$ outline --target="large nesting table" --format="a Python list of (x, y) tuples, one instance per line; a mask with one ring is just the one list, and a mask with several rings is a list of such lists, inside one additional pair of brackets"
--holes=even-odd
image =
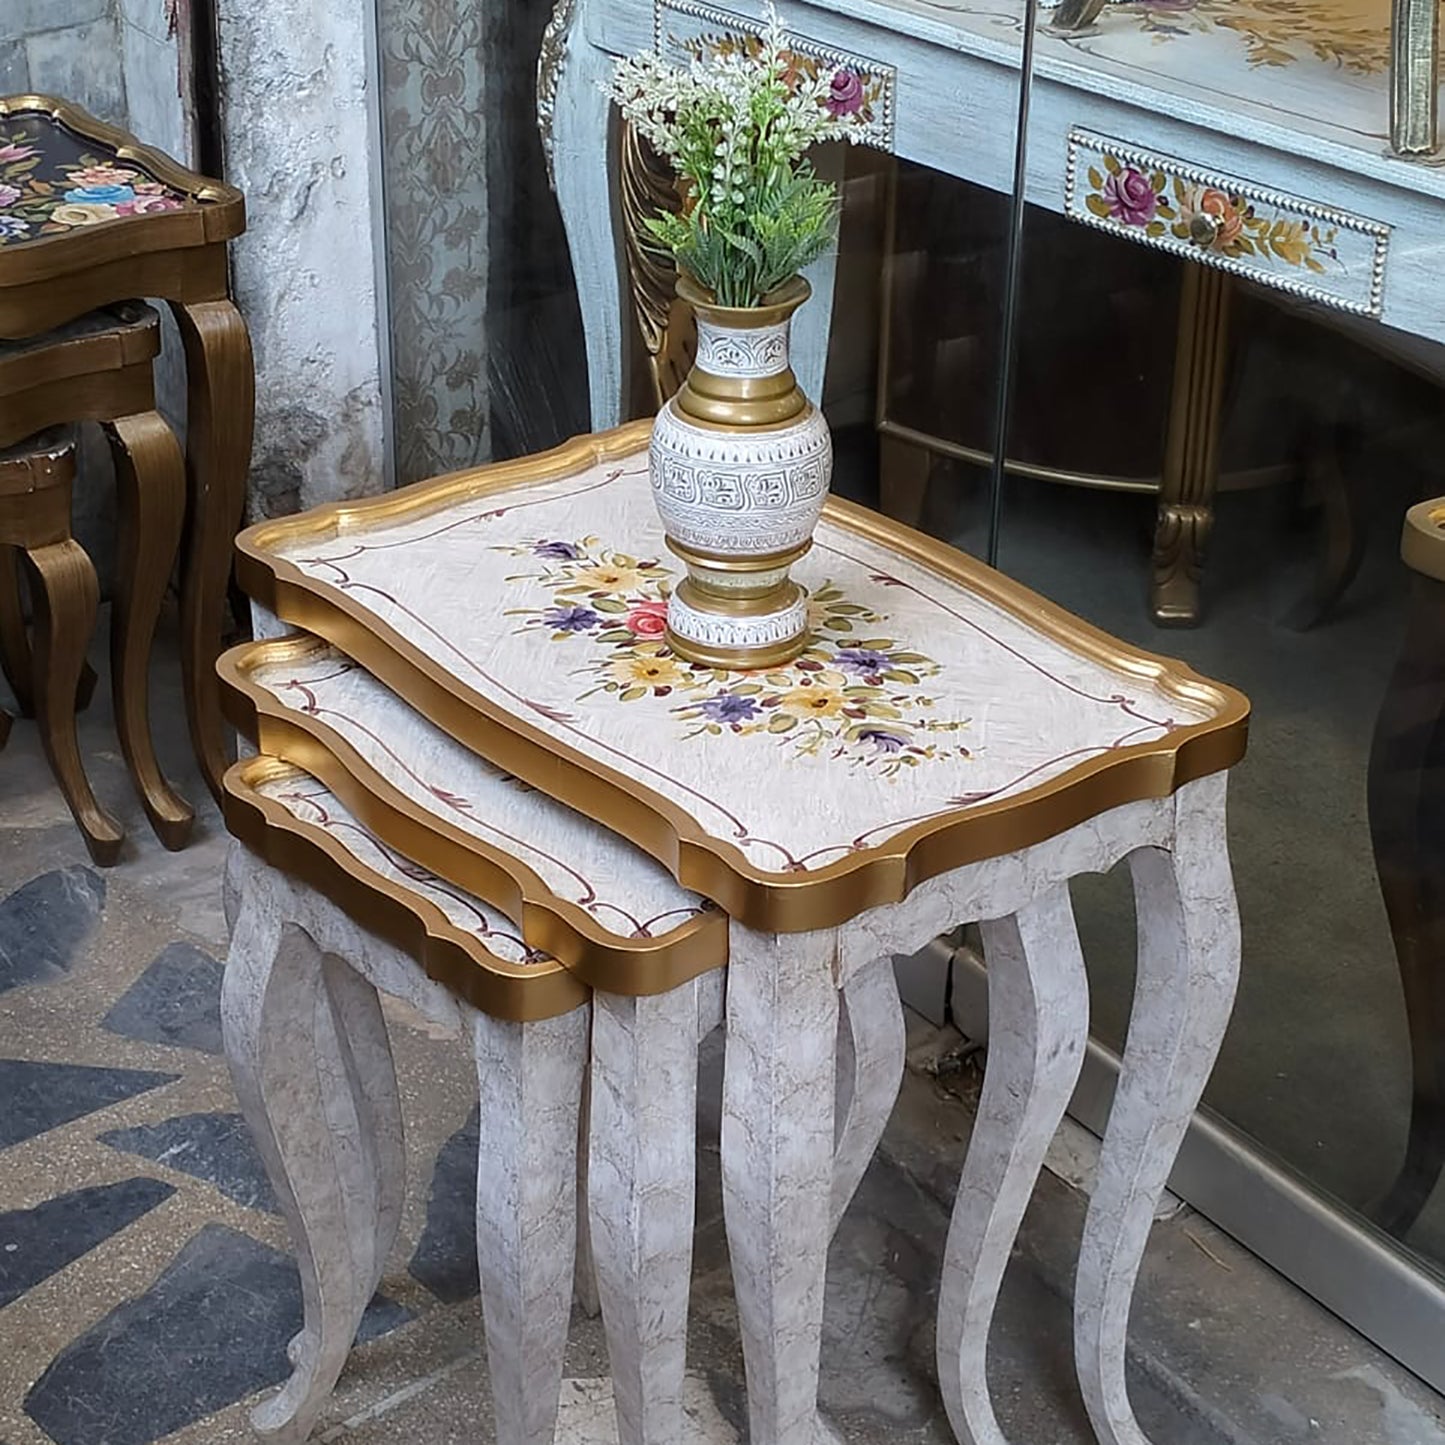
[[(1155, 1204), (1221, 1041), (1237, 981), (1240, 937), (1225, 836), (1225, 776), (1244, 751), (1249, 706), (1238, 693), (1112, 640), (953, 550), (835, 499), (796, 575), (810, 589), (815, 642), (797, 662), (772, 672), (733, 676), (678, 663), (661, 640), (663, 599), (675, 573), (650, 501), (643, 422), (545, 453), (253, 528), (240, 539), (240, 574), (268, 630), (299, 633), (229, 655), (222, 668), (232, 711), (263, 753), (243, 769), (301, 770), (378, 848), (503, 917), (519, 954), (499, 988), (494, 965), (392, 926), (447, 991), (483, 1017), (516, 1021), (508, 1065), (490, 1045), (483, 1068), (482, 1182), (508, 1179), (526, 1139), (487, 1119), (489, 1077), (540, 1101), (557, 1189), (588, 1056), (590, 1225), (624, 1442), (671, 1445), (679, 1438), (691, 1236), (697, 1038), (721, 1015), (726, 1031), (722, 1175), (755, 1445), (813, 1445), (836, 1438), (816, 1409), (827, 1244), (885, 1125), (902, 1074), (903, 1032), (890, 960), (962, 920), (984, 919), (993, 1022), (985, 1089), (950, 1231), (940, 1306), (938, 1368), (951, 1419), (963, 1439), (999, 1441), (983, 1369), (993, 1306), (1026, 1201), (1077, 1076), (1089, 1027), (1086, 979), (1068, 896), (1068, 879), (1130, 860), (1139, 906), (1139, 983), (1127, 1051), (1082, 1247), (1075, 1311), (1077, 1361), (1093, 1424), (1107, 1445), (1140, 1441), (1123, 1374), (1128, 1310)], [(249, 979), (275, 975), (278, 893), (304, 933), (306, 900), (327, 888), (349, 919), (391, 927), (347, 862), (308, 879), (288, 855), (296, 828), (248, 772), (231, 789), (236, 831), (281, 869), (252, 869), (238, 930), (227, 975), (241, 1068), (296, 1011), (267, 1010)], [(544, 1350), (525, 1423), (503, 1426), (505, 1445), (550, 1442), (559, 1354)], [(339, 1207), (291, 1213), (305, 1265), (343, 1221)], [(309, 1141), (334, 1133), (325, 1104), (287, 1095), (287, 1126)], [(560, 1042), (531, 1046), (543, 1019), (584, 1019)], [(264, 1137), (276, 1112), (247, 1085), (242, 1103)], [(486, 1308), (494, 1372), (512, 1368)], [(523, 1247), (494, 1222), (483, 1252)], [(373, 1229), (361, 1256), (373, 1282), (380, 1263)], [(360, 931), (321, 950), (366, 952)], [(366, 1108), (335, 1111), (353, 1135)], [(555, 1338), (559, 1259), (549, 1272)]]

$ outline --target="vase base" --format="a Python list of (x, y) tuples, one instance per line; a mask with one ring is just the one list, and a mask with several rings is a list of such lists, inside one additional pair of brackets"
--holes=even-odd
[(742, 611), (724, 602), (713, 606), (707, 604), (716, 601), (685, 583), (669, 598), (667, 640), (675, 654), (686, 661), (728, 670), (754, 670), (778, 666), (798, 656), (809, 642), (806, 596), (794, 583), (786, 582), (778, 590), (777, 604), (764, 612)]

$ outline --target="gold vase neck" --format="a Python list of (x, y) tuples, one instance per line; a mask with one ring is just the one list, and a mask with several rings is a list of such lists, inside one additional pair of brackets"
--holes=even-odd
[[(676, 397), (676, 408), (691, 421), (721, 429), (777, 428), (803, 416), (809, 405), (789, 364), (766, 376), (725, 375), (709, 369), (701, 361), (696, 362)], [(693, 279), (683, 274), (677, 284), (678, 295), (692, 306), (700, 324), (721, 332), (747, 332), (788, 325), (794, 312), (812, 293), (808, 281), (796, 276), (773, 292), (757, 307), (718, 306)]]

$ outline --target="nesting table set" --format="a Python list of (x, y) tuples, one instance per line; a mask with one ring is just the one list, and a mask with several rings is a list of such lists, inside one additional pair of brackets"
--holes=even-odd
[[(240, 191), (196, 173), (60, 98), (23, 95), (0, 98), (0, 660), (23, 712), (35, 711), (51, 766), (95, 862), (115, 863), (125, 835), (116, 817), (98, 802), (87, 779), (74, 732), (77, 679), (93, 684), (84, 661), (99, 602), (95, 568), (70, 531), (70, 502), (76, 461), (72, 425), (94, 421), (104, 426), (117, 467), (118, 523), (112, 665), (117, 728), (127, 765), (152, 827), (166, 847), (181, 848), (191, 833), (193, 810), (163, 777), (150, 739), (147, 679), (153, 632), (177, 553), (181, 551), (181, 655), (190, 737), (205, 779), (219, 797), (225, 737), (215, 676), (233, 540), (242, 516), (252, 440), (254, 382), (249, 335), (229, 292), (228, 243), (245, 230), (245, 203)], [(156, 404), (153, 366), (160, 349), (160, 316), (138, 296), (167, 300), (185, 349), (188, 400), (185, 452)], [(27, 636), (18, 584), (20, 556), (31, 581), (34, 645)]]
[(1076, 1360), (1091, 1419), (1104, 1445), (1140, 1445), (1125, 1385), (1125, 1328), (1154, 1207), (1220, 1044), (1237, 980), (1240, 938), (1225, 838), (1225, 773), (1244, 751), (1249, 706), (1239, 694), (1112, 640), (952, 549), (835, 499), (795, 577), (809, 589), (813, 644), (795, 663), (764, 673), (732, 674), (678, 662), (662, 640), (665, 597), (679, 569), (666, 552), (647, 480), (646, 422), (543, 453), (250, 529), (237, 564), (265, 636), (221, 659), (229, 715), (259, 749), (226, 774), (233, 940), (222, 999), (227, 1055), (300, 1254), (306, 1314), (290, 1381), (255, 1414), (260, 1431), (291, 1442), (304, 1439), (337, 1378), (399, 1226), (403, 1177), (402, 1120), (378, 989), (460, 1029), (475, 1051), (481, 1102), (476, 1234), (499, 1445), (551, 1445), (580, 1232), (601, 1302), (623, 1445), (675, 1445), (683, 1436), (682, 1400), (692, 1240), (698, 1040), (725, 1027), (722, 1177), (754, 1445), (818, 1445), (838, 1438), (816, 1405), (828, 1242), (878, 1143), (902, 1078), (904, 1025), (890, 961), (962, 921), (984, 920), (992, 1018), (984, 1092), (954, 1211), (940, 1297), (937, 1363), (950, 1420), (962, 1441), (1001, 1442), (984, 1370), (990, 1319), (1024, 1207), (1076, 1079), (1088, 1034), (1088, 989), (1068, 896), (1069, 878), (1130, 859), (1139, 905), (1139, 983), (1126, 1056), (1082, 1244), (1075, 1308)]

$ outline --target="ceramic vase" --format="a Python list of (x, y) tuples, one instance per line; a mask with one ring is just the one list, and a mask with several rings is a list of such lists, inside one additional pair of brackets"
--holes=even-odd
[(789, 576), (790, 566), (808, 550), (828, 491), (832, 468), (831, 436), (821, 412), (802, 393), (790, 365), (790, 319), (811, 293), (807, 281), (797, 276), (752, 308), (722, 307), (685, 275), (678, 281), (678, 294), (694, 308), (698, 333), (696, 361), (681, 390), (660, 410), (649, 452), (652, 491), (670, 546), (688, 571), (669, 599), (667, 639), (675, 653), (686, 660), (738, 671), (776, 666), (797, 656), (808, 643), (806, 595)]

